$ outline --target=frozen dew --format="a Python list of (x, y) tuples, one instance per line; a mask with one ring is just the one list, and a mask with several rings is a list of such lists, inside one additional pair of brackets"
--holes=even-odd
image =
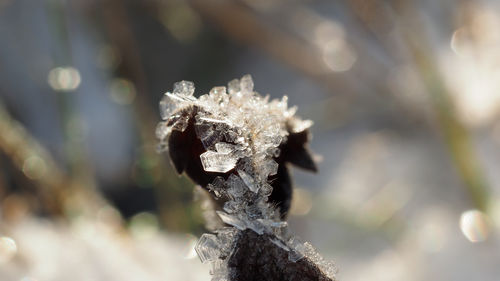
[(229, 94), (233, 95), (239, 92), (240, 92), (240, 81), (237, 79), (232, 79), (228, 84), (228, 90)]
[(305, 250), (304, 242), (299, 238), (297, 237), (293, 237), (289, 239), (288, 244), (296, 253), (295, 254), (301, 258), (304, 256)]
[(228, 281), (227, 276), (228, 272), (226, 264), (223, 260), (218, 259), (218, 260), (213, 261), (211, 264), (210, 274), (213, 275), (212, 281)]
[(221, 106), (223, 106), (225, 105), (223, 104), (228, 102), (228, 96), (226, 92), (226, 87), (222, 86), (218, 87), (215, 87), (210, 90), (210, 95), (213, 96), (215, 103)]
[(238, 199), (235, 201), (240, 201), (240, 199), (243, 199), (245, 194), (246, 189), (243, 180), (239, 177), (233, 174), (231, 174), (226, 182), (227, 189), (227, 193), (234, 199)]
[(270, 238), (270, 241), (274, 244), (286, 251), (289, 251), (290, 250), (283, 241), (280, 240), (276, 238)]
[(184, 258), (187, 259), (194, 259), (197, 255), (196, 250), (197, 240), (195, 236), (191, 234), (187, 234), (186, 236), (185, 249), (183, 252), (184, 252)]
[(172, 100), (166, 93), (160, 102), (159, 105), (159, 106), (161, 118), (164, 120), (168, 119), (176, 108), (176, 103), (172, 101)]
[[(214, 130), (210, 127), (205, 130), (201, 131), (202, 130), (197, 130), (197, 132), (199, 139), (200, 138), (204, 148), (208, 149), (212, 147), (215, 144), (220, 141), (221, 137), (219, 133), (214, 131)], [(198, 132), (202, 132), (200, 133), (198, 133)]]
[(15, 240), (9, 237), (0, 237), (0, 264), (5, 263), (9, 261), (16, 255), (17, 251), (17, 246)]
[[(193, 95), (195, 87), (192, 82), (182, 81), (175, 84), (173, 93), (166, 93), (160, 104), (163, 121), (157, 127), (157, 136), (166, 147), (171, 130), (183, 130), (188, 122), (194, 123), (194, 131), (204, 148), (204, 152), (199, 155), (204, 172), (226, 173), (226, 175), (217, 177), (205, 188), (218, 199), (223, 210), (214, 211), (221, 221), (231, 227), (217, 231), (217, 235), (204, 233), (194, 248), (203, 263), (210, 262), (213, 280), (228, 280), (227, 262), (223, 257), (229, 256), (239, 231), (249, 229), (258, 234), (268, 234), (272, 237), (271, 242), (288, 252), (292, 261), (297, 261), (306, 256), (328, 272), (327, 264), (310, 245), (290, 238), (287, 222), (280, 220), (279, 211), (267, 200), (273, 190), (268, 177), (278, 173), (279, 164), (275, 161), (280, 157), (280, 146), (287, 138), (290, 132), (295, 133), (305, 132), (313, 122), (295, 117), (296, 107), (288, 108), (288, 98), (269, 100), (269, 96), (263, 97), (254, 91), (254, 84), (250, 75), (246, 75), (239, 79), (235, 79), (229, 82), (227, 87), (213, 87), (209, 93), (196, 98)], [(311, 207), (310, 197), (301, 207), (297, 212), (303, 214), (308, 213)], [(183, 114), (187, 112), (195, 115)]]
[(255, 232), (260, 235), (262, 235), (266, 229), (266, 225), (263, 224), (257, 220), (248, 220), (247, 223), (247, 227)]
[(471, 242), (473, 243), (485, 241), (488, 238), (490, 230), (490, 225), (487, 216), (482, 212), (478, 210), (467, 210), (469, 211), (463, 212), (460, 218), (460, 228), (465, 237)]
[(305, 131), (305, 130), (310, 128), (313, 124), (313, 121), (309, 120), (302, 120), (294, 119), (291, 125), (291, 131), (294, 133), (299, 133)]
[(215, 144), (216, 151), (219, 153), (222, 153), (227, 154), (233, 152), (235, 149), (235, 145), (233, 145), (228, 143), (220, 142)]
[(172, 129), (183, 132), (185, 131), (189, 124), (189, 117), (187, 116), (181, 115), (183, 116), (177, 116), (177, 117), (172, 127)]
[(328, 277), (335, 280), (335, 277), (338, 272), (338, 270), (337, 266), (334, 262), (330, 261), (323, 261), (322, 265), (321, 267), (324, 274)]
[(270, 185), (271, 184), (265, 183), (261, 185), (260, 190), (260, 194), (261, 194), (266, 197), (270, 195), (271, 195), (272, 191), (272, 186)]
[(177, 99), (173, 99), (171, 93), (166, 93), (160, 102), (160, 111), (161, 117), (163, 120), (167, 120), (175, 110), (177, 107), (179, 102)]
[(76, 68), (72, 67), (57, 67), (49, 71), (48, 78), (48, 83), (54, 90), (59, 91), (63, 91), (68, 92), (77, 89), (81, 82), (80, 72)]
[(202, 263), (205, 263), (210, 261), (214, 261), (218, 259), (220, 251), (219, 250), (220, 245), (218, 243), (216, 235), (212, 234), (208, 234), (204, 233), (200, 238), (196, 244), (195, 249), (195, 250), (199, 257)]
[(267, 176), (274, 175), (277, 173), (278, 167), (279, 166), (277, 162), (271, 159), (270, 159), (262, 163), (262, 173), (267, 179)]
[(163, 120), (167, 120), (172, 114), (176, 109), (186, 106), (196, 101), (196, 99), (192, 96), (194, 92), (194, 83), (186, 81), (182, 81), (174, 84), (174, 93), (168, 92), (166, 93), (160, 102), (160, 114)]
[(220, 249), (222, 254), (226, 256), (229, 255), (232, 250), (233, 246), (232, 242), (233, 242), (234, 239), (237, 232), (237, 230), (231, 227), (224, 227), (217, 230), (216, 231), (218, 240), (221, 247)]
[(189, 81), (183, 81), (185, 80), (178, 82), (174, 83), (174, 88), (173, 93), (174, 95), (185, 96), (191, 96), (193, 95), (195, 90), (194, 83)]
[(228, 213), (231, 214), (237, 213), (242, 209), (243, 205), (241, 202), (237, 202), (231, 200), (224, 203), (223, 210)]
[(226, 187), (225, 180), (221, 177), (219, 176), (215, 178), (215, 180), (211, 183), (213, 184), (208, 184), (207, 188), (215, 194), (215, 196), (220, 198), (221, 197), (225, 194), (226, 194)]
[(240, 83), (241, 92), (244, 94), (249, 94), (253, 92), (254, 84), (251, 76), (247, 74), (248, 75), (245, 75), (241, 78)]
[(245, 230), (247, 227), (246, 222), (242, 220), (235, 215), (231, 215), (226, 213), (222, 211), (216, 211), (217, 214), (221, 219), (224, 223), (231, 225), (235, 227), (240, 230)]
[(248, 174), (242, 170), (240, 169), (237, 170), (237, 171), (239, 175), (246, 185), (252, 192), (257, 193), (259, 189), (260, 188), (258, 184), (256, 184), (253, 178)]
[(220, 153), (213, 151), (207, 151), (200, 155), (201, 162), (204, 170), (208, 172), (216, 172), (223, 173), (227, 172), (235, 167), (237, 160), (237, 158), (228, 153)]
[(300, 260), (305, 256), (299, 252), (295, 250), (290, 250), (288, 254), (288, 259), (292, 262), (296, 262)]

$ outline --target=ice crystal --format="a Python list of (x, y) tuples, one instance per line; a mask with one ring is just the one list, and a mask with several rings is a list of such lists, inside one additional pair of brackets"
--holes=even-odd
[[(250, 229), (259, 234), (271, 234), (271, 242), (289, 252), (289, 260), (294, 262), (306, 257), (317, 264), (325, 273), (333, 276), (335, 270), (323, 260), (310, 244), (302, 242), (289, 233), (287, 223), (280, 220), (279, 212), (267, 201), (273, 190), (268, 177), (278, 174), (279, 165), (276, 161), (280, 155), (280, 145), (286, 142), (289, 135), (306, 131), (313, 123), (309, 120), (303, 120), (294, 116), (297, 107), (288, 108), (288, 99), (285, 95), (281, 100), (269, 100), (269, 96), (263, 97), (254, 91), (254, 84), (250, 75), (245, 75), (240, 80), (236, 79), (229, 82), (227, 87), (215, 87), (208, 93), (197, 98), (193, 96), (195, 88), (193, 82), (183, 81), (174, 84), (173, 93), (167, 92), (160, 103), (160, 111), (163, 121), (157, 126), (156, 134), (160, 141), (160, 150), (167, 147), (169, 136), (175, 131), (184, 132), (190, 125), (200, 144), (200, 161), (204, 172), (225, 174), (225, 176), (216, 176), (205, 188), (222, 201), (222, 210), (216, 211), (221, 220), (232, 227), (219, 229), (216, 234), (202, 234), (195, 248), (202, 262), (211, 262), (213, 280), (228, 280), (227, 258), (233, 250), (232, 246), (237, 232)], [(192, 157), (190, 154), (182, 157)]]
[(236, 164), (237, 159), (229, 153), (221, 153), (213, 151), (207, 151), (200, 155), (201, 162), (205, 171), (210, 172), (217, 172), (224, 173), (234, 168)]
[(237, 171), (239, 175), (246, 185), (252, 192), (257, 193), (260, 187), (260, 186), (257, 185), (252, 177), (241, 169), (238, 169)]
[(204, 233), (200, 238), (197, 243), (195, 247), (195, 249), (202, 263), (205, 263), (210, 261), (214, 261), (218, 259), (220, 254), (219, 249), (220, 247), (216, 235)]
[(195, 90), (194, 83), (189, 81), (179, 81), (181, 82), (174, 83), (174, 88), (173, 93), (176, 95), (180, 96), (189, 97), (193, 95)]

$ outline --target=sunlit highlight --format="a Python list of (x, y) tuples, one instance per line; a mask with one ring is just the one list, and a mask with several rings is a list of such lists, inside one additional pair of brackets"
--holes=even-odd
[(323, 60), (327, 67), (331, 70), (335, 72), (343, 72), (348, 70), (352, 68), (357, 59), (356, 53), (353, 49), (345, 40), (341, 39), (332, 39), (326, 43), (323, 49)]
[(460, 228), (465, 237), (471, 242), (473, 243), (485, 241), (488, 238), (490, 230), (488, 219), (485, 214), (477, 210), (470, 210), (462, 213), (460, 220)]
[(191, 234), (188, 234), (187, 237), (186, 242), (186, 246), (184, 251), (183, 256), (185, 259), (193, 259), (197, 257), (197, 254), (195, 250), (195, 248), (198, 238)]
[(16, 243), (12, 238), (8, 237), (0, 237), (0, 264), (5, 263), (9, 261), (16, 255), (17, 251), (17, 247)]
[(469, 41), (468, 43), (467, 32), (464, 28), (460, 28), (456, 30), (455, 30), (452, 36), (451, 43), (450, 41), (450, 46), (454, 53), (460, 56), (465, 56), (467, 52), (469, 52), (468, 48)]
[(59, 91), (64, 91), (68, 92), (77, 89), (81, 82), (80, 74), (78, 70), (72, 67), (58, 67), (53, 69), (49, 72), (48, 79), (49, 84), (54, 90)]
[(459, 115), (464, 122), (471, 126), (480, 126), (493, 121), (500, 110), (500, 71), (498, 47), (500, 43), (500, 35), (497, 30), (500, 23), (500, 18), (487, 7), (478, 6), (470, 11), (470, 20), (464, 25), (455, 30), (451, 38), (450, 45), (453, 55), (449, 57), (444, 56), (446, 60), (443, 65), (448, 86), (452, 89)]

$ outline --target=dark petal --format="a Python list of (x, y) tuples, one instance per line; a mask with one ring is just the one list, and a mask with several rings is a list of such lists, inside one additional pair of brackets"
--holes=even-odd
[(186, 129), (182, 132), (177, 130), (173, 130), (168, 141), (169, 153), (173, 163), (178, 173), (184, 172), (197, 184), (206, 189), (208, 184), (212, 182), (218, 176), (225, 175), (220, 173), (206, 172), (203, 168), (200, 157), (206, 150), (196, 134), (194, 117), (198, 110), (195, 106), (184, 110), (179, 114), (189, 114), (190, 116)]
[(271, 186), (273, 187), (273, 191), (269, 197), (269, 202), (274, 205), (280, 210), (280, 214), (282, 219), (286, 218), (286, 215), (290, 207), (292, 196), (292, 185), (289, 173), (286, 165), (283, 163), (279, 165), (277, 174), (269, 178)]
[(282, 162), (288, 162), (300, 168), (314, 172), (317, 172), (317, 167), (309, 150), (307, 147), (307, 143), (310, 137), (310, 134), (308, 130), (297, 133), (290, 133), (287, 139), (287, 141), (280, 146), (281, 154), (279, 158)]
[(186, 137), (182, 132), (174, 130), (172, 131), (168, 141), (168, 151), (172, 162), (177, 172), (177, 173), (181, 174), (184, 170), (187, 165), (188, 157), (189, 153), (188, 152), (188, 148), (186, 145), (187, 142)]
[(287, 161), (294, 165), (298, 167), (309, 171), (316, 172), (318, 171), (317, 166), (308, 148), (303, 147), (298, 149), (297, 149), (292, 152), (288, 154)]

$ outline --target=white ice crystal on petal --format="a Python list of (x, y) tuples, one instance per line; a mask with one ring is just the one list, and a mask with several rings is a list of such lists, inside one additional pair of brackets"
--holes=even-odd
[(169, 133), (171, 130), (171, 129), (167, 124), (166, 122), (159, 122), (156, 128), (156, 134), (157, 138), (162, 139), (166, 138)]
[(310, 120), (306, 120), (294, 119), (295, 120), (291, 120), (291, 132), (295, 133), (299, 133), (305, 131), (305, 130), (310, 128), (313, 124), (314, 123)]
[(283, 249), (286, 251), (290, 251), (290, 250), (286, 244), (282, 241), (276, 238), (271, 238), (270, 241), (274, 244)]
[(175, 95), (188, 97), (193, 95), (195, 90), (194, 83), (190, 81), (183, 81), (185, 80), (178, 82), (174, 83), (174, 88), (173, 92)]
[(256, 184), (254, 179), (248, 174), (242, 170), (240, 169), (237, 170), (237, 171), (239, 175), (246, 185), (252, 192), (257, 193), (260, 187)]
[(163, 120), (164, 120), (168, 119), (175, 110), (177, 107), (177, 103), (170, 97), (169, 93), (166, 93), (160, 102), (159, 106), (160, 108), (160, 113)]
[(219, 248), (220, 248), (216, 235), (212, 234), (208, 234), (204, 233), (200, 238), (195, 246), (195, 249), (202, 263), (205, 263), (209, 261), (214, 261), (218, 259), (220, 254)]
[(201, 162), (205, 171), (210, 172), (216, 172), (223, 173), (227, 172), (235, 167), (237, 159), (229, 153), (221, 153), (213, 151), (207, 151), (200, 155)]
[(236, 149), (236, 145), (231, 144), (223, 142), (220, 142), (215, 144), (216, 151), (219, 153), (226, 153), (226, 154), (234, 152)]
[(245, 230), (247, 227), (246, 221), (243, 220), (236, 215), (228, 214), (224, 212), (220, 211), (216, 211), (216, 212), (222, 220), (224, 222), (235, 227), (240, 230)]
[(181, 81), (174, 84), (174, 88), (173, 93), (167, 92), (164, 96), (160, 102), (160, 113), (163, 120), (167, 120), (177, 108), (181, 107), (186, 104), (195, 101), (195, 98), (193, 97), (194, 89), (195, 91), (194, 83), (189, 81)]
[(254, 84), (252, 79), (250, 75), (247, 74), (242, 77), (240, 83), (240, 89), (243, 94), (250, 94), (253, 92)]

